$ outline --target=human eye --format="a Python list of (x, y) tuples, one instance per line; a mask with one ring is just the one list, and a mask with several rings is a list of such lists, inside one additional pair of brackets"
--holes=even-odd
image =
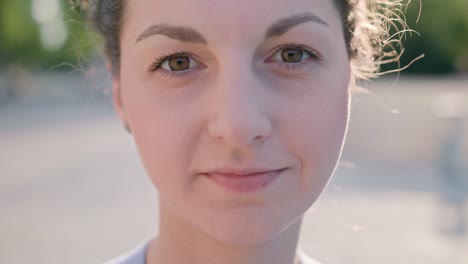
[(179, 77), (183, 77), (202, 67), (202, 66), (194, 57), (194, 55), (188, 52), (180, 51), (182, 52), (173, 52), (169, 54), (163, 55), (155, 60), (151, 65), (148, 71), (151, 73), (157, 72), (162, 74), (166, 77), (175, 78)]
[(317, 52), (310, 48), (303, 45), (297, 44), (287, 44), (279, 46), (273, 52), (265, 61), (267, 63), (272, 63), (278, 66), (280, 70), (294, 73), (296, 72), (300, 72), (306, 69), (309, 69), (313, 64), (322, 60), (322, 56)]

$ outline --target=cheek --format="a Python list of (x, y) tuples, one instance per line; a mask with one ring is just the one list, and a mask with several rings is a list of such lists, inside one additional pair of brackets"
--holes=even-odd
[(187, 168), (190, 162), (194, 141), (193, 139), (199, 131), (197, 127), (200, 122), (194, 117), (198, 114), (192, 110), (189, 104), (185, 102), (183, 97), (172, 96), (171, 101), (161, 95), (156, 96), (152, 90), (145, 88), (140, 89), (136, 88), (124, 95), (127, 114), (130, 122), (133, 136), (139, 153), (144, 166), (151, 180), (161, 194), (168, 193), (173, 193), (180, 190), (182, 186), (186, 186), (188, 178), (187, 173)]
[(295, 155), (301, 163), (300, 182), (300, 188), (305, 188), (306, 190), (315, 189), (314, 193), (320, 192), (331, 176), (340, 156), (343, 143), (347, 128), (349, 116), (349, 94), (347, 83), (337, 87), (344, 87), (331, 93), (319, 91), (325, 91), (324, 87), (316, 89), (314, 93), (309, 96), (304, 97), (290, 106), (289, 110), (285, 110), (282, 117), (284, 138), (290, 139), (288, 140), (289, 151)]

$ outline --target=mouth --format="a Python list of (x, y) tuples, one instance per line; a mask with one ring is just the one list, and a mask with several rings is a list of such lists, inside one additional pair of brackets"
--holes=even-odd
[(231, 192), (238, 193), (245, 193), (258, 191), (265, 188), (273, 182), (277, 178), (281, 175), (281, 173), (288, 168), (283, 168), (283, 169), (268, 171), (258, 172), (247, 174), (221, 173), (216, 172), (214, 173), (203, 173), (202, 175), (207, 177), (219, 186)]

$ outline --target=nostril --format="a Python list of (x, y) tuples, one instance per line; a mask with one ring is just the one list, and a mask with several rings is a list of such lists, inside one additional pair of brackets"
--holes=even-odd
[(271, 121), (268, 113), (264, 111), (264, 106), (257, 98), (264, 98), (262, 97), (244, 92), (244, 88), (236, 92), (229, 90), (232, 92), (219, 94), (212, 98), (215, 103), (210, 107), (213, 114), (208, 121), (207, 125), (208, 132), (211, 137), (218, 141), (222, 141), (234, 147), (243, 147), (248, 145), (255, 141), (259, 141), (269, 136), (271, 132)]
[(208, 128), (208, 135), (219, 142), (224, 142), (234, 147), (245, 147), (255, 142), (264, 141), (271, 133), (271, 126), (267, 117), (262, 117), (254, 120), (252, 117), (237, 120), (221, 119), (211, 121)]

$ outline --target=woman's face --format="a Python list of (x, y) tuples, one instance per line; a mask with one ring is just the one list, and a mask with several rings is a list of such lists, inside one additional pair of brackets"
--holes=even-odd
[[(114, 98), (120, 117), (131, 129), (144, 165), (160, 196), (160, 201), (176, 216), (216, 239), (231, 244), (253, 244), (262, 243), (272, 239), (301, 217), (319, 196), (333, 172), (340, 154), (348, 120), (350, 68), (339, 14), (331, 0), (130, 0), (121, 37), (121, 75), (114, 78)], [(279, 172), (247, 177), (240, 171), (231, 175), (214, 174), (223, 171), (259, 169), (263, 171), (283, 169)]]

